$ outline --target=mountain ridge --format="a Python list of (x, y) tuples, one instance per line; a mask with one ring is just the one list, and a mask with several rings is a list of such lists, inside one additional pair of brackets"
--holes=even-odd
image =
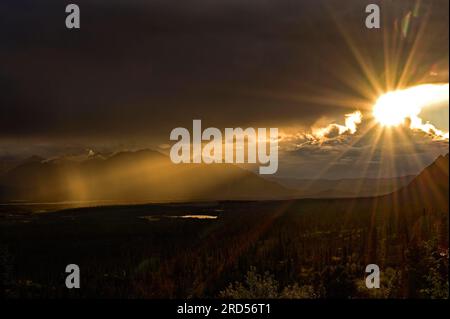
[(20, 199), (30, 201), (103, 200), (121, 200), (126, 201), (147, 200), (151, 201), (166, 200), (254, 199), (287, 197), (291, 195), (291, 191), (272, 181), (265, 180), (254, 173), (230, 164), (173, 164), (167, 156), (156, 151), (146, 150), (118, 152), (107, 158), (90, 158), (80, 162), (68, 160), (38, 161), (24, 162), (6, 173), (0, 179), (0, 197), (3, 201)]

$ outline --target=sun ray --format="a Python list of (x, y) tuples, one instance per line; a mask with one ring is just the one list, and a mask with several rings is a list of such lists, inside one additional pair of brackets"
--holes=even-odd
[(369, 54), (363, 54), (354, 41), (351, 37), (349, 32), (346, 29), (343, 23), (336, 16), (333, 12), (333, 10), (329, 10), (329, 14), (348, 47), (351, 51), (356, 61), (360, 67), (371, 86), (373, 92), (378, 95), (382, 93), (383, 91), (382, 87), (379, 80), (376, 75), (375, 68), (371, 64), (368, 58)]

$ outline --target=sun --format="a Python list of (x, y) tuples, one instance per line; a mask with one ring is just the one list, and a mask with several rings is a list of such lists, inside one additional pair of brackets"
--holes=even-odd
[(401, 94), (398, 90), (393, 92), (389, 92), (379, 97), (373, 109), (373, 114), (377, 122), (384, 126), (389, 126), (387, 127), (396, 126), (402, 124), (406, 119), (412, 115), (417, 116), (421, 109), (418, 110), (411, 105), (409, 99), (405, 99), (405, 94)]
[(449, 88), (448, 84), (425, 84), (405, 89), (388, 92), (378, 98), (373, 108), (373, 115), (375, 119), (380, 125), (390, 127), (397, 126), (403, 124), (407, 118), (410, 120), (410, 126), (413, 128), (420, 128), (424, 125), (421, 118), (419, 116), (423, 108), (443, 101), (448, 100), (448, 93)]

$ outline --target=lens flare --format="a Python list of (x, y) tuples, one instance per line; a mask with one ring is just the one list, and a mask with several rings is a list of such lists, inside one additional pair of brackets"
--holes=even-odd
[(409, 119), (408, 125), (412, 129), (418, 129), (423, 131), (443, 138), (448, 138), (448, 133), (438, 129), (431, 123), (423, 123), (423, 120), (419, 116), (423, 108), (442, 103), (448, 103), (449, 99), (449, 83), (445, 84), (426, 84), (400, 90), (389, 92), (379, 97), (374, 106), (373, 111), (373, 116), (380, 125), (390, 127), (404, 124)]

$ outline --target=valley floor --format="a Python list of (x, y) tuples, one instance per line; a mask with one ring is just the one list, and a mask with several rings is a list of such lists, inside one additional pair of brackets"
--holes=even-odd
[[(273, 201), (234, 201), (188, 204), (159, 204), (110, 206), (66, 209), (54, 212), (42, 212), (43, 207), (3, 206), (0, 210), (1, 255), (2, 291), (7, 298), (26, 297), (58, 298), (62, 297), (185, 298), (225, 297), (232, 298), (448, 298), (448, 212), (415, 210), (406, 212), (391, 211), (371, 198), (354, 200), (349, 199)], [(80, 267), (82, 288), (69, 290), (65, 286), (65, 266), (74, 263)], [(365, 268), (367, 264), (377, 264), (381, 270), (381, 289), (367, 289), (365, 285)]]

